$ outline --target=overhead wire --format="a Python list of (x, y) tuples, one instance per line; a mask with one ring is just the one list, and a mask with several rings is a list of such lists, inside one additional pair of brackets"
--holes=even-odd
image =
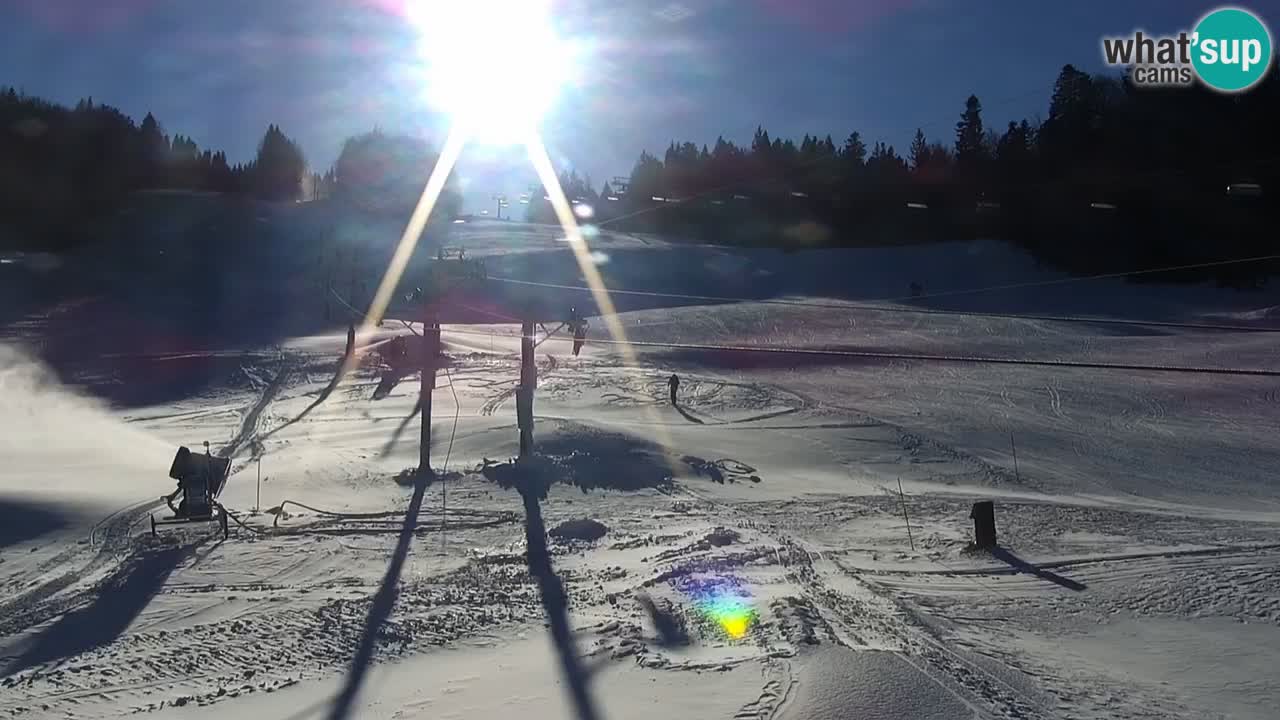
[[(741, 303), (839, 310), (846, 311), (974, 317), (1077, 323), (1125, 325), (1240, 332), (1280, 332), (1280, 327), (1271, 327), (1210, 323), (1188, 323), (1141, 319), (989, 312), (882, 306), (868, 303), (904, 302), (1073, 283), (1273, 260), (1280, 260), (1280, 254), (1267, 255), (1082, 276), (988, 286), (916, 295), (887, 297), (842, 303), (768, 298), (750, 298), (643, 290), (611, 288), (611, 294), (724, 303)], [(489, 277), (495, 282), (582, 292), (590, 290), (582, 286), (497, 277)]]
[(445, 459), (444, 464), (442, 469), (447, 473), (447, 468), (450, 458), (458, 423), (460, 412), (460, 404), (454, 387), (449, 368), (445, 367), (444, 369), (455, 404), (455, 409), (452, 428)]
[[(787, 346), (756, 346), (628, 340), (628, 345), (701, 351), (746, 352), (842, 357), (853, 358), (903, 360), (968, 364), (988, 364), (1133, 371), (1196, 374), (1280, 377), (1280, 370), (1245, 368), (1230, 368), (1096, 362), (1061, 360), (1049, 360), (953, 355), (934, 355), (922, 353), (863, 351), (820, 348), (803, 348)], [(500, 334), (454, 329), (449, 332), (466, 335), (508, 337)], [(620, 343), (609, 338), (590, 341), (599, 344), (614, 345)], [(556, 336), (550, 339), (571, 343), (574, 338)]]

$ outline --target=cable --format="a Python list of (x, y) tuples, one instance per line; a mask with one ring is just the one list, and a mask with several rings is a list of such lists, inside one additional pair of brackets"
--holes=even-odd
[(242, 521), (237, 514), (230, 512), (223, 504), (217, 504), (221, 511), (237, 524), (250, 532), (260, 536), (267, 536), (272, 534), (270, 532), (253, 527)]
[[(917, 353), (902, 353), (800, 348), (780, 346), (750, 346), (636, 341), (625, 343), (629, 345), (703, 351), (727, 351), (829, 356), (876, 359), (889, 359), (972, 364), (991, 364), (1070, 368), (1124, 370), (1196, 374), (1280, 377), (1280, 370), (1241, 368), (1226, 368), (1113, 363), (1060, 360), (1042, 360), (973, 356), (932, 355)], [(475, 331), (450, 330), (455, 333), (483, 336), (489, 336), (494, 334)], [(609, 345), (623, 344), (619, 340), (599, 339), (591, 342)], [(572, 342), (572, 337), (554, 337), (556, 341)]]
[(442, 543), (441, 550), (442, 554), (447, 553), (447, 469), (457, 428), (460, 411), (460, 405), (449, 369), (444, 368), (455, 404), (455, 410), (453, 424), (446, 454), (446, 458), (442, 469), (445, 475), (441, 482), (442, 500), (441, 539)]
[(450, 458), (458, 423), (460, 411), (460, 404), (454, 387), (449, 368), (445, 367), (444, 370), (449, 381), (449, 386), (455, 402), (455, 411), (453, 421), (453, 426), (450, 437), (444, 465), (442, 469), (447, 473), (447, 467)]
[[(1106, 279), (1189, 269), (1280, 259), (1280, 254), (1247, 258), (1098, 275), (1019, 283), (909, 296), (891, 297), (848, 303), (746, 298), (620, 289), (609, 289), (610, 294), (615, 294), (727, 303), (747, 303), (868, 312), (956, 316), (1081, 323), (1145, 326), (1243, 332), (1280, 332), (1280, 328), (1199, 323), (1185, 323), (1135, 319), (1001, 313), (893, 307), (860, 304), (912, 301), (940, 297), (977, 294), (987, 292), (1062, 284), (1089, 280)], [(499, 277), (490, 277), (496, 282), (587, 292), (589, 288), (583, 286), (540, 282)]]
[(381, 519), (400, 514), (398, 511), (384, 511), (365, 513), (342, 513), (324, 510), (291, 500), (284, 500), (275, 508), (280, 512), (276, 512), (273, 527), (277, 527), (285, 505), (292, 505), (306, 509), (318, 514), (328, 516), (349, 519)]

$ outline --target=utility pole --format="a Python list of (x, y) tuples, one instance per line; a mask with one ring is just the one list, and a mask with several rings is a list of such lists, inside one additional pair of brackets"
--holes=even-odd
[(517, 416), (520, 435), (519, 456), (522, 460), (532, 454), (533, 436), (533, 397), (537, 382), (534, 349), (535, 322), (525, 320), (522, 324), (521, 349), (521, 365), (520, 382), (517, 392)]
[(432, 392), (435, 388), (440, 336), (440, 327), (429, 312), (424, 312), (422, 375), (420, 396), (421, 418), (420, 456), (419, 471), (420, 477), (430, 477), (432, 473), (430, 463), (432, 406)]

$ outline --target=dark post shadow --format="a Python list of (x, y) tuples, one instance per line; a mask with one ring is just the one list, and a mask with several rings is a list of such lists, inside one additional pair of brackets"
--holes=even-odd
[(4, 522), (0, 524), (0, 549), (29, 540), (35, 539), (46, 534), (62, 530), (70, 526), (72, 515), (53, 503), (43, 503), (21, 499), (0, 498), (0, 518), (4, 518)]
[(334, 700), (329, 716), (330, 720), (340, 720), (353, 716), (352, 710), (357, 695), (365, 679), (376, 649), (378, 633), (382, 625), (389, 617), (395, 605), (400, 578), (430, 478), (421, 472), (415, 479), (414, 490), (396, 546), (378, 592), (372, 600), (360, 644), (353, 658), (351, 667), (343, 687)]
[(678, 404), (672, 406), (687, 420), (692, 423), (699, 424), (701, 425), (706, 423), (704, 421), (694, 416), (688, 412)]
[(410, 412), (399, 424), (381, 450), (381, 454), (385, 456), (389, 455), (402, 434), (414, 417), (415, 417), (421, 412), (421, 398), (419, 398)]
[(338, 369), (330, 382), (314, 401), (296, 416), (258, 438), (259, 442), (267, 439), (281, 431), (301, 421), (320, 405), (325, 402), (337, 387), (344, 376), (342, 370), (344, 363), (340, 363)]
[(539, 498), (546, 493), (539, 485), (522, 483), (516, 486), (522, 497), (526, 516), (527, 562), (531, 574), (538, 582), (543, 606), (549, 622), (551, 634), (557, 650), (562, 672), (565, 677), (578, 720), (596, 720), (598, 717), (587, 686), (587, 675), (581, 664), (569, 625), (566, 596), (563, 585), (553, 571), (546, 541), (547, 534), (540, 510)]
[(386, 398), (404, 378), (412, 373), (404, 371), (392, 369), (383, 372), (378, 385), (375, 389), (372, 398), (375, 402)]
[(1008, 549), (997, 546), (991, 550), (992, 556), (1004, 562), (1016, 570), (1031, 574), (1065, 588), (1078, 592), (1087, 589), (1086, 585), (1062, 576), (1027, 562), (1014, 554)]
[(37, 665), (69, 658), (110, 644), (127, 628), (155, 596), (178, 565), (193, 553), (195, 546), (179, 546), (145, 554), (135, 558), (114, 573), (103, 585), (90, 604), (65, 614), (37, 638), (0, 676), (10, 676)]

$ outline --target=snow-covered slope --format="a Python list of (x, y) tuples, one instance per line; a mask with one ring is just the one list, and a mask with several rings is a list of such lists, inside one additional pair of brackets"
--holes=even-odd
[[(552, 534), (550, 559), (568, 594), (573, 637), (603, 717), (835, 718), (840, 717), (1269, 717), (1280, 698), (1269, 676), (1280, 640), (1280, 510), (1273, 469), (1280, 466), (1280, 379), (1271, 376), (911, 360), (902, 355), (1280, 370), (1275, 334), (1245, 331), (1275, 326), (1276, 295), (1097, 281), (1031, 286), (1060, 278), (998, 242), (793, 253), (692, 246), (605, 232), (590, 243), (609, 287), (648, 293), (615, 295), (635, 355), (622, 353), (595, 319), (587, 348), (575, 359), (561, 335), (539, 346), (536, 443), (546, 528), (590, 518), (605, 526), (603, 538), (580, 539), (582, 522)], [(224, 302), (181, 305), (182, 282), (141, 283), (164, 268), (194, 267), (199, 253), (152, 268), (134, 255), (203, 231), (173, 219), (127, 251), (114, 240), (66, 263), (69, 268), (108, 264), (116, 273), (83, 298), (74, 286), (47, 292), (9, 324), (0, 364), (0, 711), (10, 717), (192, 716), (327, 717), (349, 700), (357, 717), (571, 717), (572, 709), (545, 625), (540, 588), (525, 567), (525, 509), (506, 462), (519, 451), (513, 404), (519, 352), (514, 325), (445, 326), (448, 365), (434, 390), (433, 460), (446, 479), (421, 487), (405, 472), (419, 457), (418, 378), (405, 378), (375, 402), (380, 373), (373, 353), (333, 388), (347, 320), (318, 290), (333, 269), (362, 268), (336, 287), (369, 285), (399, 232), (318, 206), (246, 211), (244, 253), (216, 260), (233, 277)], [(493, 294), (590, 309), (580, 273), (557, 229), (507, 222), (451, 226), (446, 242), (486, 259)], [(236, 515), (228, 541), (208, 526), (182, 526), (151, 539), (145, 520), (173, 485), (165, 474), (177, 444), (202, 447), (234, 457), (224, 502)], [(1001, 550), (974, 553), (969, 508), (974, 499), (995, 500)], [(858, 310), (849, 301), (902, 297), (915, 281), (929, 294), (1020, 283), (1016, 290), (941, 296)], [(1143, 326), (1015, 316), (1139, 316), (1169, 324)], [(666, 377), (681, 375), (680, 405), (667, 403)], [(81, 315), (92, 304), (157, 310)], [(828, 354), (750, 352), (747, 347), (817, 349)], [(77, 327), (115, 342), (74, 343)], [(280, 281), (247, 300), (236, 288)], [(1004, 314), (920, 314), (937, 308)]]

